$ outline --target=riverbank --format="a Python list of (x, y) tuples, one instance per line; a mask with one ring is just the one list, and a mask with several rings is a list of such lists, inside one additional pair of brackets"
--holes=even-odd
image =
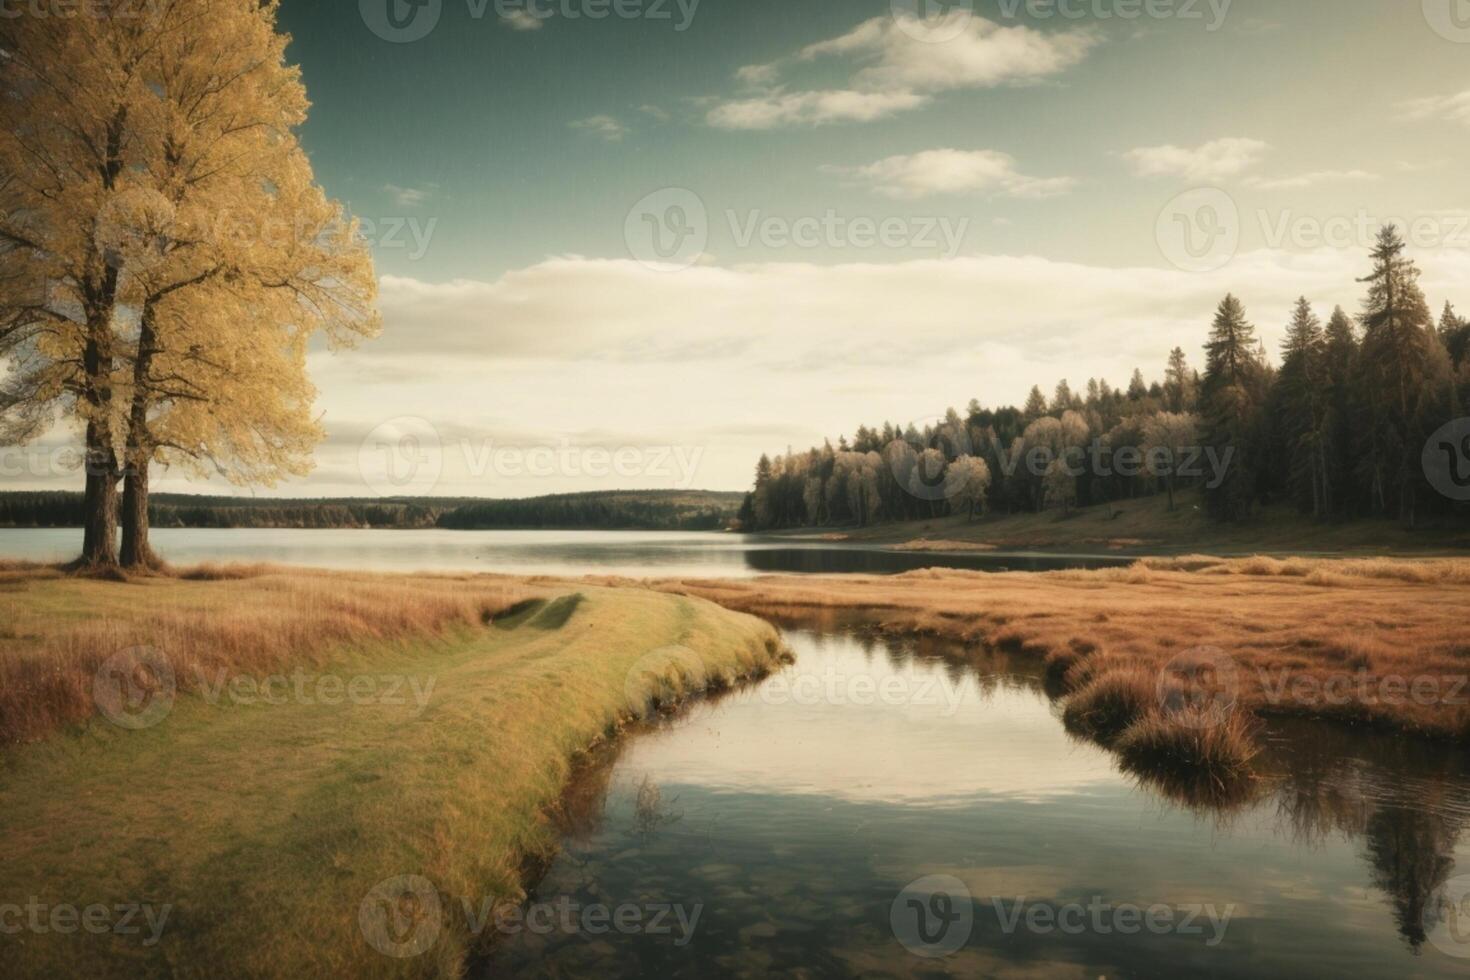
[(1200, 508), (1198, 494), (1181, 494), (1173, 511), (1164, 495), (1119, 501), (1109, 506), (1018, 514), (993, 514), (971, 521), (961, 516), (857, 528), (791, 530), (768, 535), (774, 539), (817, 540), (926, 552), (1056, 552), (1104, 555), (1170, 555), (1197, 553), (1237, 557), (1256, 555), (1453, 556), (1470, 550), (1470, 526), (1429, 524), (1411, 531), (1394, 521), (1364, 520), (1342, 523), (1315, 522), (1284, 505), (1260, 509), (1251, 520), (1227, 524), (1209, 519)]
[(1123, 569), (1037, 573), (981, 573), (933, 569), (894, 576), (771, 576), (750, 580), (658, 580), (654, 588), (713, 600), (728, 608), (766, 616), (832, 617), (834, 623), (862, 615), (887, 632), (929, 635), (1027, 654), (1043, 661), (1070, 728), (1109, 744), (1131, 765), (1210, 780), (1248, 778), (1255, 746), (1250, 719), (1267, 715), (1297, 715), (1457, 742), (1470, 740), (1470, 638), (1470, 561), (1215, 559), (1149, 559)]
[(558, 586), (499, 576), (374, 576), (273, 569), (208, 569), (191, 580), (84, 581), (31, 567), (0, 573), (0, 716), (10, 737), (0, 757), (0, 904), (17, 903), (26, 926), (3, 939), (8, 976), (426, 976), (457, 975), (469, 950), (494, 934), (494, 912), (519, 903), (526, 874), (558, 844), (551, 819), (575, 757), (642, 712), (771, 669), (783, 652), (771, 626), (704, 601), (641, 590)]

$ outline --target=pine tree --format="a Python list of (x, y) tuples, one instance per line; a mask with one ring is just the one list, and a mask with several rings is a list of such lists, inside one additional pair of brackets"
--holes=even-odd
[(1433, 402), (1443, 399), (1446, 390), (1433, 391), (1433, 376), (1441, 371), (1434, 348), (1439, 347), (1429, 307), (1418, 285), (1419, 269), (1404, 256), (1405, 244), (1393, 225), (1382, 229), (1372, 254), (1375, 270), (1361, 281), (1370, 287), (1360, 319), (1364, 332), (1356, 386), (1359, 394), (1361, 472), (1368, 486), (1372, 507), (1380, 514), (1396, 513), (1409, 526), (1415, 522), (1422, 472), (1419, 463)]
[(1244, 307), (1236, 297), (1230, 294), (1220, 303), (1206, 348), (1206, 369), (1201, 392), (1201, 426), (1204, 445), (1229, 461), (1224, 478), (1215, 487), (1205, 486), (1206, 503), (1211, 513), (1220, 519), (1233, 520), (1248, 516), (1256, 497), (1257, 458), (1260, 439), (1261, 367), (1255, 352), (1257, 343), (1254, 327), (1246, 320)]
[(1196, 374), (1189, 368), (1183, 348), (1175, 347), (1170, 353), (1163, 387), (1165, 406), (1168, 411), (1176, 414), (1194, 412), (1197, 406)]
[(1148, 396), (1148, 387), (1140, 368), (1134, 370), (1127, 393), (1127, 397), (1132, 401), (1139, 401)]
[(1272, 416), (1284, 457), (1282, 469), (1292, 496), (1302, 510), (1320, 518), (1327, 512), (1326, 487), (1326, 457), (1324, 440), (1326, 343), (1321, 323), (1304, 296), (1298, 301), (1282, 347), (1282, 363), (1273, 392), (1274, 410)]
[(1340, 516), (1350, 512), (1357, 502), (1353, 490), (1354, 468), (1354, 428), (1353, 421), (1355, 401), (1354, 381), (1358, 354), (1358, 342), (1351, 319), (1341, 307), (1336, 307), (1327, 324), (1324, 337), (1323, 382), (1325, 386), (1322, 446), (1325, 459), (1324, 485), (1326, 513)]
[(1030, 422), (1047, 415), (1047, 404), (1046, 399), (1039, 386), (1037, 385), (1032, 388), (1024, 407), (1023, 412), (1025, 419)]

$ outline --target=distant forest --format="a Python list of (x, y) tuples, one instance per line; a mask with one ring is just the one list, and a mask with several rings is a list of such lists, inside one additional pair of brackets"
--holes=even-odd
[[(741, 494), (697, 491), (629, 491), (570, 494), (511, 500), (483, 500), (471, 498), (333, 499), (276, 499), (154, 494), (149, 505), (152, 525), (163, 528), (311, 528), (597, 529), (708, 530), (723, 528), (731, 522), (741, 501)], [(84, 513), (82, 494), (67, 492), (0, 492), (0, 527), (81, 527)]]
[(1153, 494), (1198, 490), (1209, 514), (1222, 521), (1245, 519), (1259, 505), (1288, 499), (1304, 514), (1324, 521), (1393, 516), (1411, 527), (1423, 514), (1470, 516), (1470, 422), (1460, 422), (1470, 404), (1470, 325), (1447, 302), (1437, 324), (1394, 227), (1379, 235), (1361, 311), (1355, 318), (1336, 308), (1324, 324), (1305, 297), (1297, 303), (1275, 366), (1236, 296), (1221, 301), (1206, 343), (1204, 372), (1192, 369), (1182, 348), (1170, 352), (1162, 381), (1148, 382), (1137, 369), (1124, 390), (1094, 378), (1079, 392), (1062, 380), (1049, 398), (1035, 386), (1023, 407), (984, 408), (978, 400), (927, 425), (860, 427), (852, 439), (758, 461), (754, 488), (740, 507), (739, 524), (745, 529), (858, 525), (951, 515), (1067, 509)]

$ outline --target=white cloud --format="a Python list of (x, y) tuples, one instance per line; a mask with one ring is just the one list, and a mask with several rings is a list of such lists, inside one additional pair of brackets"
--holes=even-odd
[(1424, 98), (1407, 101), (1401, 105), (1413, 120), (1419, 121), (1437, 119), (1445, 119), (1470, 125), (1470, 89), (1457, 94)]
[(938, 194), (960, 194), (967, 193), (1000, 194), (1020, 198), (1038, 198), (1055, 196), (1069, 192), (1077, 182), (1072, 178), (1035, 178), (1020, 173), (1014, 158), (1004, 153), (988, 150), (966, 151), (954, 149), (934, 149), (910, 155), (897, 155), (860, 167), (827, 167), (827, 171), (857, 179), (879, 194), (900, 199), (912, 199)]
[(867, 122), (922, 105), (927, 101), (927, 97), (910, 92), (865, 92), (845, 90), (828, 90), (793, 93), (778, 93), (725, 102), (710, 110), (706, 120), (716, 127), (741, 130), (767, 129), (796, 124), (820, 124), (849, 121)]
[(1356, 170), (1328, 170), (1312, 172), (1284, 178), (1253, 178), (1247, 182), (1252, 187), (1263, 190), (1286, 190), (1303, 189), (1329, 182), (1351, 182), (1374, 181), (1380, 179), (1377, 175), (1366, 171)]
[(543, 19), (525, 8), (507, 12), (501, 15), (502, 22), (512, 29), (519, 31), (530, 31), (539, 30), (543, 25)]
[[(706, 120), (716, 127), (748, 129), (842, 121), (867, 121), (927, 104), (933, 94), (951, 90), (1035, 83), (1056, 76), (1082, 61), (1101, 38), (1091, 31), (1042, 32), (1023, 26), (1004, 27), (979, 16), (956, 22), (947, 16), (928, 20), (903, 15), (869, 19), (843, 35), (810, 45), (782, 61), (742, 67), (735, 77), (745, 87), (763, 90), (756, 95), (724, 101), (710, 110)], [(789, 91), (779, 83), (794, 66), (829, 58), (848, 59), (852, 73), (845, 88)]]
[(436, 189), (436, 185), (428, 185), (421, 188), (403, 187), (391, 183), (384, 185), (383, 190), (394, 198), (395, 202), (401, 207), (415, 207), (424, 204)]
[(653, 104), (646, 104), (638, 106), (638, 111), (643, 113), (651, 117), (660, 122), (667, 122), (671, 117), (670, 113), (661, 107)]
[[(572, 473), (550, 479), (507, 481), (466, 471), (458, 442), (685, 446), (701, 450), (696, 486), (745, 489), (756, 457), (851, 432), (861, 423), (923, 419), (976, 397), (989, 406), (1021, 403), (1034, 382), (1047, 390), (1064, 377), (1080, 388), (1090, 376), (1124, 385), (1135, 366), (1157, 378), (1169, 349), (1180, 345), (1198, 367), (1214, 308), (1228, 290), (1240, 295), (1269, 349), (1277, 349), (1296, 298), (1305, 293), (1324, 314), (1336, 304), (1356, 310), (1364, 288), (1354, 280), (1370, 268), (1365, 249), (1301, 253), (1248, 251), (1217, 273), (1192, 274), (1164, 268), (1084, 265), (1028, 256), (987, 256), (894, 263), (772, 263), (660, 273), (631, 261), (556, 257), (487, 281), (428, 282), (390, 275), (381, 281), (384, 336), (349, 352), (312, 354), (311, 370), (333, 440), (318, 451), (318, 472), (275, 493), (367, 493), (357, 469), (359, 436), (392, 417), (415, 416), (431, 420), (455, 451), (437, 493), (520, 495), (634, 485), (673, 486), (666, 478), (592, 480)], [(1424, 287), (1436, 307), (1470, 281), (1470, 251), (1449, 248), (1419, 254)], [(657, 399), (627, 397), (628, 391), (659, 391)], [(170, 473), (168, 487), (186, 488)]]
[(1243, 138), (1227, 138), (1216, 140), (1191, 148), (1168, 145), (1136, 148), (1124, 154), (1137, 175), (1147, 177), (1176, 177), (1197, 182), (1218, 181), (1239, 175), (1255, 167), (1270, 148), (1268, 144), (1258, 140)]
[(619, 142), (630, 132), (629, 128), (614, 117), (605, 114), (592, 116), (574, 121), (569, 124), (572, 128), (593, 132), (609, 142)]

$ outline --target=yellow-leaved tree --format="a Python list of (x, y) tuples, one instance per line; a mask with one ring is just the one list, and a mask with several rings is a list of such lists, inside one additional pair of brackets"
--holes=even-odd
[[(137, 65), (142, 85), (130, 92), (123, 125), (122, 170), (90, 211), (90, 246), (113, 275), (107, 410), (96, 413), (107, 431), (110, 485), (124, 478), (122, 564), (132, 568), (156, 564), (148, 539), (149, 475), (154, 463), (179, 464), (196, 473), (218, 473), (237, 484), (272, 483), (283, 475), (304, 473), (321, 432), (311, 412), (315, 392), (305, 372), (307, 347), (318, 334), (335, 346), (376, 333), (375, 283), (370, 256), (354, 225), (318, 186), (294, 132), (305, 119), (307, 102), (298, 71), (285, 60), (287, 38), (275, 29), (276, 3), (253, 0), (159, 0)], [(35, 432), (53, 407), (74, 408), (66, 397), (46, 399), (29, 380), (10, 397), (18, 427)], [(29, 378), (52, 374), (62, 357), (34, 355), (22, 328), (12, 349), (30, 358)], [(120, 16), (102, 22), (120, 36), (133, 29)], [(100, 548), (83, 554), (92, 565), (109, 560)]]

